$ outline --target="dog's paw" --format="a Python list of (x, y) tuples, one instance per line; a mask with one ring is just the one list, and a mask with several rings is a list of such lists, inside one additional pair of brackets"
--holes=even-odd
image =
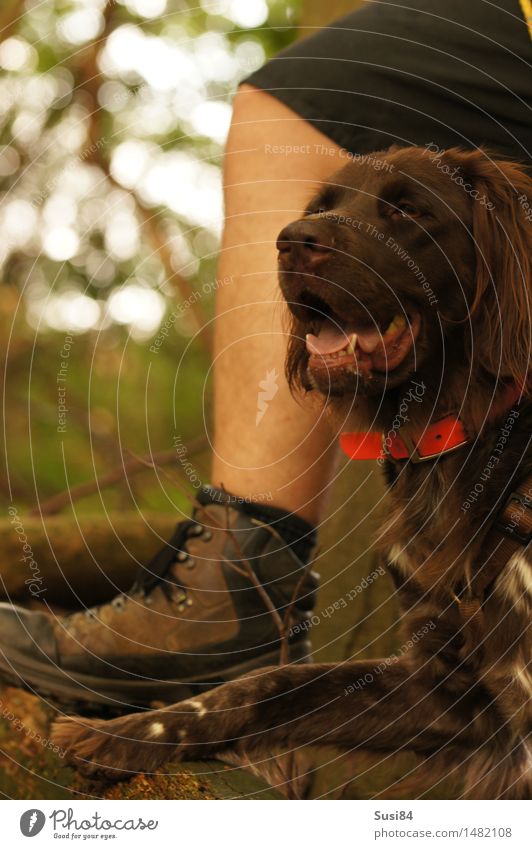
[(140, 773), (153, 773), (167, 760), (171, 757), (175, 759), (177, 748), (175, 741), (169, 741), (164, 723), (151, 715), (149, 720), (144, 714), (133, 714), (109, 721), (73, 716), (60, 717), (53, 724), (51, 734), (52, 741), (64, 751), (67, 761), (86, 777), (115, 781), (124, 780)]

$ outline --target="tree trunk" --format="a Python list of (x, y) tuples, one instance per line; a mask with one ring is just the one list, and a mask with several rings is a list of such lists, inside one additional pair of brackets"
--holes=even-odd
[(46, 599), (48, 603), (69, 607), (96, 604), (131, 586), (139, 564), (146, 564), (172, 532), (178, 518), (174, 515), (129, 513), (90, 515), (77, 512), (42, 518), (32, 517), (12, 512), (9, 519), (0, 522), (0, 592), (6, 597), (13, 599)]

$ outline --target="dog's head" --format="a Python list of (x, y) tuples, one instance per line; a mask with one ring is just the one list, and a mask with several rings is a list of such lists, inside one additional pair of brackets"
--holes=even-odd
[(515, 164), (491, 158), (485, 151), (466, 152), (454, 149), (443, 152), (428, 148), (395, 148), (354, 160), (332, 176), (309, 204), (302, 217), (285, 227), (278, 236), (280, 285), (292, 316), (286, 372), (292, 385), (317, 390), (325, 396), (355, 396), (378, 397), (418, 374), (428, 385), (452, 381), (454, 372), (467, 366), (473, 381), (483, 374), (497, 380), (525, 381), (530, 359), (532, 180)]

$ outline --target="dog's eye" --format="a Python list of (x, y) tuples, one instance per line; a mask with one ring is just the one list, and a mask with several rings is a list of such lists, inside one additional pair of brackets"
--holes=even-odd
[(418, 217), (423, 213), (415, 206), (413, 204), (406, 201), (400, 201), (392, 206), (390, 209), (388, 215), (393, 218), (413, 218)]

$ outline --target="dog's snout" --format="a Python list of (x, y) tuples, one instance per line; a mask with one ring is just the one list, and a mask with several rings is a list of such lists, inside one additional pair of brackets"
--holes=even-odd
[(280, 233), (277, 240), (277, 247), (281, 264), (291, 267), (313, 268), (322, 263), (329, 255), (333, 246), (323, 229), (318, 227), (315, 222), (308, 222), (301, 220), (287, 225)]

